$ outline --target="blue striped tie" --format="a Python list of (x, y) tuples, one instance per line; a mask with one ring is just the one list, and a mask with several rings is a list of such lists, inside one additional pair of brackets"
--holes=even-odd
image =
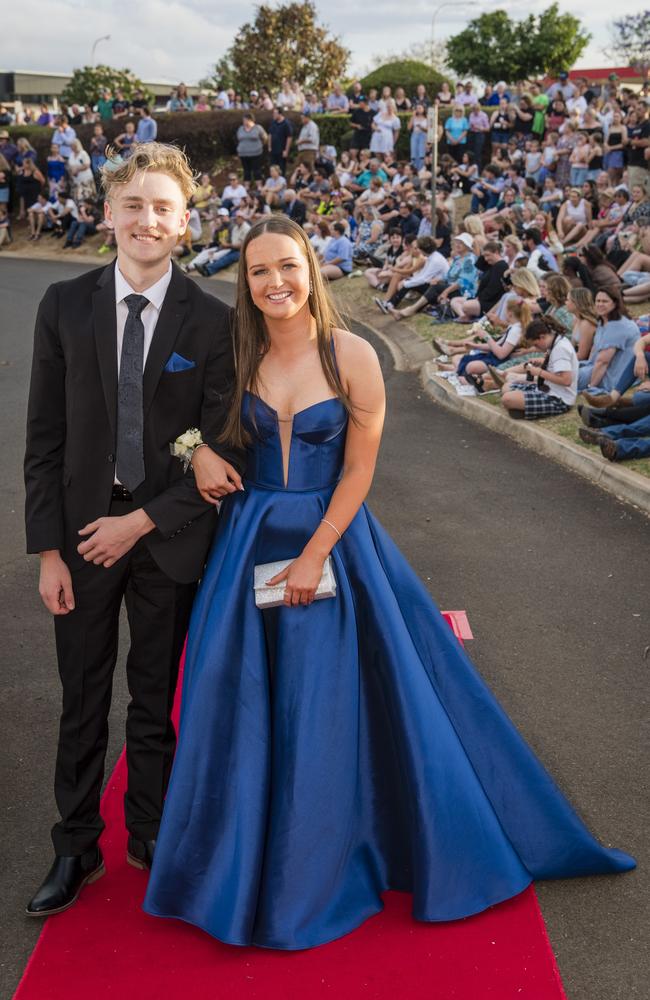
[(125, 324), (121, 354), (118, 387), (116, 469), (116, 477), (132, 493), (143, 481), (145, 477), (143, 446), (143, 393), (144, 327), (141, 317), (142, 312), (150, 301), (144, 296), (134, 294), (124, 297), (128, 309), (128, 316)]

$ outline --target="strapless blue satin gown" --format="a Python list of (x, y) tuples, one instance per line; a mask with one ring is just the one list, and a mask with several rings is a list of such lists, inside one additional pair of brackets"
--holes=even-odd
[(286, 949), (310, 948), (345, 934), (382, 908), (380, 893), (391, 888), (413, 893), (413, 917), (426, 922), (466, 917), (521, 892), (533, 879), (619, 872), (634, 868), (634, 859), (619, 851), (605, 849), (592, 837), (491, 694), (405, 559), (364, 504), (333, 552), (338, 595), (306, 607), (257, 610), (253, 590), (253, 565), (297, 556), (323, 516), (342, 469), (348, 415), (338, 399), (327, 399), (295, 414), (286, 488), (276, 411), (250, 395), (245, 400), (243, 418), (253, 437), (244, 491), (227, 499), (193, 611), (186, 657), (179, 742), (144, 907), (149, 914), (184, 919), (226, 943)]

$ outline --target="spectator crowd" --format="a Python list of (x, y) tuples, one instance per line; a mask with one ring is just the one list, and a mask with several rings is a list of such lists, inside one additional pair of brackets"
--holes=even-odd
[[(438, 372), (462, 395), (497, 393), (512, 418), (535, 419), (567, 413), (581, 396), (582, 437), (613, 460), (650, 455), (650, 334), (646, 317), (632, 319), (630, 309), (650, 299), (650, 96), (621, 88), (614, 77), (599, 89), (563, 74), (548, 86), (532, 81), (511, 88), (501, 81), (477, 93), (469, 81), (430, 95), (422, 84), (410, 95), (402, 87), (364, 90), (357, 81), (346, 91), (337, 83), (326, 96), (304, 91), (293, 81), (284, 80), (277, 95), (262, 87), (243, 98), (230, 89), (193, 99), (182, 84), (170, 96), (167, 111), (242, 110), (236, 133), (237, 160), (225, 176), (201, 175), (192, 204), (189, 228), (174, 251), (188, 272), (210, 276), (235, 264), (251, 222), (271, 212), (284, 212), (307, 230), (328, 281), (358, 276), (376, 291), (376, 307), (397, 322), (420, 312), (433, 324), (468, 325), (467, 337), (433, 340), (439, 353)], [(12, 139), (0, 125), (0, 248), (9, 242), (16, 224), (24, 221), (34, 242), (48, 234), (65, 248), (79, 247), (90, 234), (103, 233), (99, 254), (111, 251), (111, 232), (105, 228), (97, 176), (106, 156), (128, 158), (137, 144), (156, 140), (157, 124), (143, 95), (130, 99), (104, 91), (95, 107), (74, 105), (56, 117), (44, 105), (36, 123), (52, 128), (50, 155), (41, 166), (27, 138)], [(321, 141), (316, 114), (345, 115), (350, 129), (341, 150)], [(427, 110), (435, 102), (448, 109), (432, 138)], [(121, 119), (124, 126), (108, 151), (104, 129), (107, 120)], [(85, 149), (74, 130), (79, 123), (93, 125), (93, 137)], [(396, 145), (403, 128), (408, 134), (409, 157), (397, 156)], [(266, 129), (257, 119), (258, 110), (272, 113)], [(437, 165), (435, 201), (431, 196), (434, 161)]]

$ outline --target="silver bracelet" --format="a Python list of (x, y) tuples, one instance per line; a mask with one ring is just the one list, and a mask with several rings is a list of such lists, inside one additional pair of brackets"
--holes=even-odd
[(341, 533), (338, 529), (334, 524), (325, 518), (321, 518), (321, 523), (325, 523), (331, 527), (335, 531), (338, 536), (339, 540), (343, 539)]

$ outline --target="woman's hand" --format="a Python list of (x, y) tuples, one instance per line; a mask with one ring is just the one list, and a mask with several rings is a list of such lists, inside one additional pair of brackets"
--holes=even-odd
[(643, 379), (648, 375), (648, 365), (644, 354), (636, 357), (634, 367), (634, 374), (636, 378)]
[(284, 570), (266, 582), (270, 586), (275, 586), (285, 580), (284, 604), (288, 606), (307, 605), (312, 603), (322, 575), (325, 558), (313, 553), (304, 552)]
[(216, 504), (220, 498), (228, 494), (244, 489), (241, 479), (236, 469), (218, 455), (209, 447), (196, 448), (192, 456), (191, 463), (194, 472), (197, 488), (205, 501), (212, 504)]

